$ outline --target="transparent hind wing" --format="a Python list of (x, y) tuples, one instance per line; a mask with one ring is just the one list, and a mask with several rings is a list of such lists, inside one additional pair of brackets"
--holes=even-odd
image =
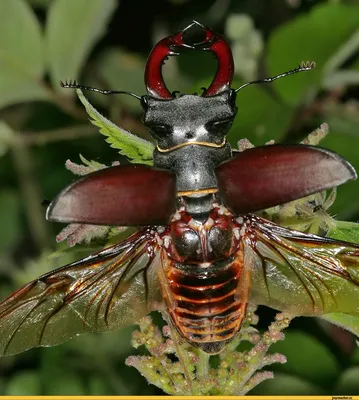
[(320, 237), (284, 228), (274, 224), (264, 219), (249, 214), (244, 217), (245, 224), (245, 242), (251, 249), (251, 273), (252, 285), (251, 298), (254, 303), (264, 305), (296, 315), (321, 315), (331, 313), (338, 313), (359, 314), (359, 246), (354, 244)]
[(17, 290), (0, 304), (0, 355), (9, 355), (18, 353), (37, 346), (51, 346), (59, 344), (85, 332), (99, 332), (116, 330), (136, 322), (151, 311), (162, 307), (161, 298), (156, 270), (159, 263), (159, 254), (148, 255), (147, 245), (152, 236), (147, 232), (137, 232), (123, 242), (76, 262), (44, 275)]

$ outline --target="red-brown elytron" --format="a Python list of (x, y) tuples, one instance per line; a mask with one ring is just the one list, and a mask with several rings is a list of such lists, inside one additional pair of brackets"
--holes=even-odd
[[(236, 93), (251, 82), (236, 89), (231, 88), (234, 67), (231, 51), (226, 39), (196, 21), (181, 32), (163, 39), (152, 50), (145, 70), (146, 96), (130, 94), (142, 101), (144, 124), (149, 128), (154, 140), (153, 167), (142, 165), (115, 166), (87, 175), (64, 189), (50, 204), (47, 211), (48, 220), (66, 223), (81, 223), (139, 227), (135, 234), (115, 245), (43, 276), (19, 289), (0, 304), (0, 354), (9, 355), (37, 346), (56, 345), (80, 333), (110, 331), (134, 323), (153, 310), (167, 310), (172, 324), (189, 343), (209, 353), (216, 353), (235, 336), (241, 326), (249, 300), (297, 315), (323, 315), (337, 312), (359, 313), (359, 246), (286, 229), (252, 213), (337, 186), (357, 176), (349, 163), (333, 152), (315, 147), (300, 145), (273, 145), (235, 152), (226, 140), (226, 136), (236, 115)], [(212, 52), (218, 60), (218, 69), (212, 82), (202, 95), (176, 95), (167, 90), (160, 68), (167, 57), (178, 53), (183, 48)], [(202, 29), (203, 39), (200, 43), (186, 43), (184, 34), (194, 27)], [(299, 68), (260, 82), (269, 82), (283, 76), (311, 69), (312, 64), (303, 64)], [(62, 86), (93, 90), (106, 94), (126, 93), (118, 91), (104, 91), (67, 82)]]

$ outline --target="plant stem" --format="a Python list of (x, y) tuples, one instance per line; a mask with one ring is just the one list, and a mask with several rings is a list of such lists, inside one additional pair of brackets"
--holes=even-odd
[(38, 250), (41, 251), (48, 246), (50, 237), (44, 215), (44, 211), (41, 205), (43, 199), (41, 193), (37, 180), (34, 178), (31, 154), (29, 150), (23, 143), (20, 136), (14, 141), (12, 148), (12, 153), (14, 165), (18, 176), (20, 189), (23, 199), (29, 227), (32, 237)]
[(209, 363), (210, 355), (200, 350), (198, 350), (199, 361), (197, 365), (196, 366), (196, 371), (197, 379), (204, 378), (206, 378), (208, 376), (209, 370)]
[(74, 140), (79, 138), (88, 136), (93, 135), (98, 133), (98, 129), (90, 124), (88, 125), (83, 125), (64, 128), (47, 131), (35, 132), (24, 132), (21, 138), (22, 142), (26, 145), (43, 145), (48, 143), (61, 141), (68, 140)]

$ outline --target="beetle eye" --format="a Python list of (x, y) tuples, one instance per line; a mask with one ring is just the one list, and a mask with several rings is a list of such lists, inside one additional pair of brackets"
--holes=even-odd
[(163, 124), (147, 124), (148, 127), (155, 136), (163, 136), (168, 134), (171, 133), (171, 128), (169, 125)]
[(233, 118), (227, 118), (222, 120), (216, 121), (212, 121), (207, 124), (206, 125), (206, 126), (209, 131), (213, 130), (220, 131), (224, 130), (228, 131), (230, 128), (233, 122)]

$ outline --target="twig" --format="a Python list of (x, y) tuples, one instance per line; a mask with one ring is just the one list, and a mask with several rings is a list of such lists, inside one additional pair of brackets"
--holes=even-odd
[(20, 140), (16, 140), (12, 147), (12, 153), (14, 165), (18, 176), (20, 189), (24, 202), (23, 202), (28, 220), (28, 224), (31, 234), (36, 246), (39, 251), (43, 250), (49, 243), (50, 236), (48, 230), (48, 226), (44, 217), (44, 211), (41, 205), (42, 199), (41, 191), (33, 173), (31, 153), (27, 147)]
[(202, 351), (203, 350), (198, 349), (197, 352), (198, 350), (199, 361), (196, 366), (196, 370), (197, 376), (199, 379), (208, 377), (209, 369), (209, 362), (210, 356), (209, 354)]
[(93, 135), (98, 133), (98, 129), (90, 124), (87, 125), (75, 126), (46, 131), (36, 132), (24, 132), (20, 135), (17, 136), (17, 139), (21, 141), (26, 146), (32, 145), (36, 145), (38, 146), (53, 142), (57, 142), (61, 141), (78, 139), (79, 138)]

